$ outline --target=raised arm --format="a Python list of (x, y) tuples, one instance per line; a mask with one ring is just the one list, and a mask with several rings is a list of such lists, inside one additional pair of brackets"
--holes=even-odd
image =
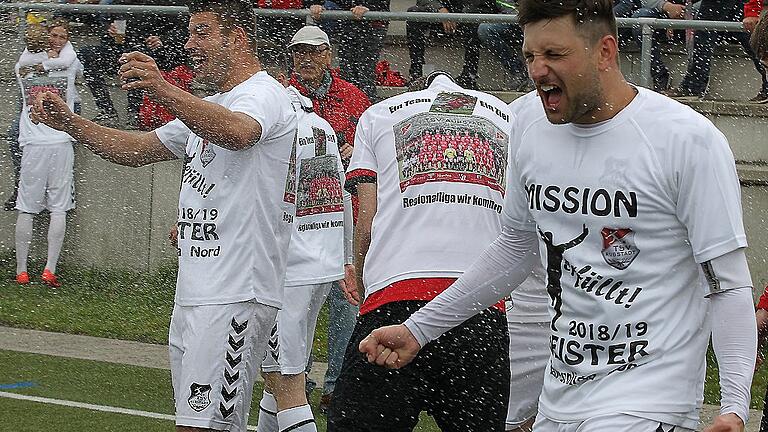
[(244, 113), (234, 112), (220, 105), (199, 98), (176, 87), (165, 81), (153, 59), (145, 54), (137, 52), (132, 52), (121, 57), (120, 77), (127, 83), (121, 87), (126, 90), (144, 90), (152, 93), (157, 101), (166, 107), (192, 131), (197, 135), (215, 143), (219, 146), (229, 150), (238, 151), (249, 147), (260, 140), (262, 132), (262, 127), (259, 122)]
[(37, 124), (41, 122), (55, 129), (63, 131), (104, 159), (117, 164), (135, 167), (157, 162), (176, 159), (175, 155), (162, 144), (154, 132), (136, 133), (104, 127), (71, 112), (68, 106), (60, 97), (49, 92), (45, 92), (36, 96), (34, 104), (30, 109), (30, 115), (33, 122)]

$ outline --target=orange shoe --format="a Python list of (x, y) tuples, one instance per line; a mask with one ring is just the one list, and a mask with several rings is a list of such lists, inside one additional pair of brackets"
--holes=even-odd
[(51, 272), (46, 268), (41, 276), (41, 279), (44, 284), (50, 286), (48, 287), (57, 288), (61, 286), (61, 284), (57, 279), (56, 275)]
[(27, 271), (19, 273), (16, 277), (16, 282), (20, 285), (25, 285), (30, 283), (30, 279), (28, 274)]

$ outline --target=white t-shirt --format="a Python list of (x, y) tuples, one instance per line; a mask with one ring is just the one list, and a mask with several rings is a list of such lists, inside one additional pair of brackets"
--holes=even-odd
[(554, 125), (547, 120), (540, 101), (532, 98), (520, 109), (511, 142), (510, 177), (521, 180), (515, 185), (511, 181), (503, 213), (513, 228), (539, 231), (542, 258), (552, 293), (561, 288), (562, 305), (549, 309), (555, 318), (550, 344), (552, 354), (539, 407), (544, 416), (559, 421), (576, 421), (599, 415), (619, 412), (644, 413), (667, 413), (680, 426), (695, 428), (696, 410), (702, 400), (706, 351), (709, 335), (707, 295), (717, 288), (707, 284), (701, 264), (747, 245), (742, 223), (740, 193), (733, 157), (725, 137), (707, 120), (688, 107), (641, 87), (633, 101), (612, 119), (592, 126)]
[(295, 174), (289, 181), (289, 200), (296, 204), (296, 212), (288, 255), (285, 286), (294, 286), (324, 283), (342, 279), (344, 275), (344, 205), (342, 196), (344, 173), (335, 133), (329, 123), (313, 112), (311, 100), (303, 96), (294, 87), (289, 87), (288, 92), (297, 114), (298, 124), (296, 143), (296, 153), (292, 155), (291, 162)]
[(507, 149), (512, 117), (506, 104), (492, 96), (481, 92), (462, 89), (444, 76), (438, 76), (426, 90), (396, 96), (372, 106), (362, 115), (357, 127), (353, 154), (347, 172), (347, 184), (354, 184), (356, 175), (375, 174), (377, 185), (377, 211), (373, 221), (371, 240), (363, 275), (367, 296), (397, 281), (419, 278), (458, 278), (463, 272), (500, 233), (500, 215), (506, 181)]
[(282, 221), (285, 210), (291, 212), (291, 204), (285, 201), (286, 181), (296, 128), (296, 116), (284, 87), (264, 72), (259, 72), (227, 92), (216, 94), (204, 99), (256, 119), (262, 128), (261, 138), (250, 147), (237, 151), (228, 150), (196, 135), (178, 119), (154, 131), (163, 144), (176, 155), (186, 160), (179, 199), (178, 229), (179, 269), (175, 302), (183, 306), (232, 303), (255, 299), (261, 303), (279, 308), (282, 302), (287, 252), (291, 226)]
[[(47, 52), (32, 53), (25, 49), (15, 67), (16, 78), (21, 91), (23, 104), (20, 116), (19, 133), (19, 144), (22, 148), (27, 145), (52, 145), (71, 144), (72, 138), (64, 132), (56, 130), (42, 123), (37, 125), (33, 124), (29, 117), (29, 104), (36, 93), (43, 91), (51, 91), (63, 97), (66, 101), (70, 109), (74, 109), (74, 103), (80, 101), (75, 85), (76, 76), (82, 67), (77, 58), (71, 43), (67, 42), (58, 58), (49, 59)], [(20, 72), (20, 67), (42, 64), (46, 72), (33, 72), (21, 77)]]
[[(548, 309), (550, 301), (546, 289), (546, 271), (542, 266), (537, 264), (534, 268), (531, 275), (511, 293), (510, 297), (512, 308), (508, 308), (507, 313), (507, 319), (511, 322), (517, 322), (528, 323), (549, 321), (551, 317)], [(509, 104), (509, 108), (513, 115), (517, 116), (520, 108), (531, 98), (537, 98), (536, 92), (533, 92), (517, 99)], [(515, 181), (515, 179), (510, 179), (510, 181)]]

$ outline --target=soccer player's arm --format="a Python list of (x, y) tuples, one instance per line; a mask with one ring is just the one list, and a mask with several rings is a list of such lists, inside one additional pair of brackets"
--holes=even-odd
[(41, 122), (53, 128), (68, 133), (75, 141), (79, 142), (104, 159), (117, 164), (128, 166), (137, 167), (152, 163), (174, 159), (178, 157), (163, 144), (154, 132), (137, 133), (104, 127), (73, 113), (65, 102), (60, 97), (49, 92), (44, 92), (36, 97), (30, 112), (31, 119), (36, 124)]
[(725, 136), (706, 120), (701, 119), (702, 124), (692, 123), (688, 138), (673, 149), (663, 164), (669, 164), (674, 194), (677, 198), (677, 217), (686, 226), (695, 261), (700, 264), (707, 282), (705, 295), (710, 299), (713, 348), (718, 361), (721, 392), (720, 414), (704, 432), (742, 430), (748, 419), (750, 398), (750, 390), (757, 350), (757, 330), (753, 312), (752, 283), (744, 251), (747, 245), (742, 219), (741, 194), (734, 158)]
[(363, 283), (363, 275), (366, 256), (371, 243), (372, 223), (377, 210), (377, 166), (371, 133), (374, 129), (373, 120), (374, 115), (366, 111), (361, 117), (356, 128), (353, 151), (346, 176), (345, 188), (349, 193), (357, 198), (358, 204), (357, 220), (354, 226), (353, 247), (353, 255), (356, 274), (356, 292), (346, 290), (345, 295), (350, 303), (355, 305), (359, 304), (364, 300), (365, 290)]
[(143, 53), (133, 52), (121, 56), (120, 76), (126, 83), (121, 87), (125, 90), (148, 90), (157, 102), (164, 106), (198, 136), (208, 140), (225, 149), (235, 151), (245, 149), (257, 143), (265, 132), (263, 129), (269, 129), (279, 115), (284, 102), (277, 100), (276, 90), (267, 86), (261, 87), (250, 92), (242, 92), (228, 103), (228, 108), (197, 97), (165, 81), (153, 59)]

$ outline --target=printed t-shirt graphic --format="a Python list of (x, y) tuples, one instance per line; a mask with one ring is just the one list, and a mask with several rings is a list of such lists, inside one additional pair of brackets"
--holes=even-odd
[(237, 112), (245, 114), (258, 121), (262, 128), (261, 138), (250, 147), (237, 151), (231, 151), (196, 135), (178, 119), (156, 130), (156, 134), (163, 144), (186, 162), (182, 176), (178, 216), (178, 237), (179, 269), (175, 302), (183, 306), (232, 303), (255, 299), (260, 303), (280, 308), (291, 226), (282, 221), (285, 211), (291, 212), (290, 205), (284, 201), (285, 182), (296, 129), (296, 116), (285, 89), (265, 72), (259, 72), (228, 92), (216, 94), (205, 99)]
[[(374, 218), (371, 242), (363, 276), (367, 296), (399, 281), (422, 278), (456, 278), (496, 237), (500, 231), (499, 217), (504, 193), (506, 157), (511, 117), (507, 106), (495, 97), (476, 91), (464, 90), (445, 77), (437, 77), (427, 90), (392, 97), (371, 107), (362, 115), (356, 132), (355, 147), (347, 176), (347, 188), (353, 188), (361, 182), (377, 181), (377, 212)], [(450, 162), (444, 155), (448, 148), (456, 150), (456, 156)], [(464, 155), (468, 151), (475, 156), (469, 160)]]
[[(56, 130), (42, 123), (34, 125), (29, 117), (29, 109), (35, 96), (39, 93), (46, 91), (56, 94), (66, 101), (70, 109), (74, 109), (74, 104), (79, 101), (75, 85), (75, 80), (81, 65), (76, 58), (69, 68), (60, 70), (52, 70), (45, 72), (33, 72), (21, 77), (19, 63), (15, 69), (17, 80), (21, 90), (22, 102), (22, 112), (20, 116), (19, 133), (19, 143), (21, 147), (28, 145), (52, 145), (71, 144), (72, 138), (64, 132)], [(49, 60), (47, 52), (31, 53), (25, 50), (20, 59), (25, 64), (41, 64)]]
[(517, 115), (510, 146), (509, 183), (503, 215), (513, 228), (539, 232), (542, 262), (547, 269), (552, 317), (551, 354), (539, 411), (552, 420), (575, 421), (603, 414), (626, 412), (695, 429), (705, 370), (704, 359), (709, 336), (706, 296), (709, 292), (700, 264), (747, 245), (741, 221), (740, 191), (733, 158), (724, 136), (707, 120), (687, 107), (640, 87), (634, 100), (613, 118), (595, 125), (554, 125), (548, 122), (538, 97), (529, 96)]
[(298, 123), (294, 153), (291, 158), (291, 163), (285, 195), (295, 206), (295, 216), (288, 258), (285, 286), (294, 286), (325, 283), (343, 278), (344, 251), (343, 246), (344, 226), (342, 188), (344, 173), (335, 133), (328, 122), (312, 112), (312, 101), (303, 96), (293, 87), (289, 87), (288, 92), (297, 115)]

